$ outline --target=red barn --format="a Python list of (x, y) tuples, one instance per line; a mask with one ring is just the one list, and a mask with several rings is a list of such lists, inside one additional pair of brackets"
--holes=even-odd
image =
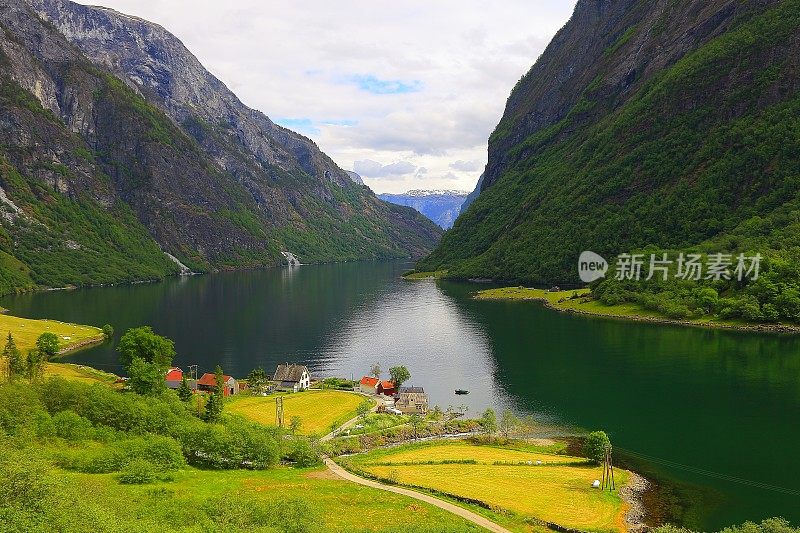
[(381, 381), (378, 385), (377, 390), (378, 394), (382, 394), (388, 396), (393, 396), (396, 392), (395, 384), (391, 380)]
[[(197, 381), (197, 390), (213, 392), (216, 387), (216, 378), (214, 373), (206, 373)], [(240, 391), (238, 381), (227, 375), (223, 375), (223, 393), (225, 397), (237, 394)]]

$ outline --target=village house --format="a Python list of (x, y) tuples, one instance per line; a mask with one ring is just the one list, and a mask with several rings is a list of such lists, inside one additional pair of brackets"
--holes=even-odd
[(368, 376), (361, 377), (361, 379), (357, 387), (357, 391), (366, 394), (373, 395), (378, 394), (378, 386), (381, 381), (377, 378)]
[[(216, 376), (212, 373), (205, 373), (197, 382), (197, 390), (211, 392), (215, 391), (216, 385)], [(225, 397), (238, 394), (240, 390), (239, 382), (229, 375), (223, 375), (223, 393)]]
[(377, 393), (388, 396), (394, 396), (396, 392), (396, 388), (394, 383), (389, 380), (384, 380), (379, 383), (377, 389)]
[(276, 390), (297, 392), (301, 390), (307, 390), (310, 386), (310, 374), (308, 368), (303, 365), (291, 364), (287, 363), (278, 365), (274, 375), (273, 380), (276, 384)]
[(401, 387), (398, 392), (398, 396), (395, 402), (395, 408), (405, 414), (412, 414), (414, 413), (423, 415), (427, 413), (428, 409), (428, 398), (422, 387)]
[[(165, 382), (167, 387), (171, 389), (177, 389), (180, 387), (184, 374), (181, 368), (173, 367), (168, 370), (165, 376)], [(197, 390), (197, 381), (192, 379), (187, 379), (187, 383), (192, 390)]]

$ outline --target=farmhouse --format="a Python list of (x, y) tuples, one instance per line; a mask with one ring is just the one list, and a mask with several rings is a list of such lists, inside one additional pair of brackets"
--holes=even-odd
[(384, 380), (379, 383), (377, 389), (377, 394), (382, 394), (388, 396), (394, 396), (396, 392), (395, 384), (389, 380)]
[(361, 379), (357, 387), (358, 391), (365, 394), (374, 395), (378, 393), (378, 386), (381, 381), (377, 378), (367, 376), (361, 377)]
[[(171, 389), (177, 389), (180, 387), (184, 374), (181, 368), (173, 367), (168, 370), (165, 377), (166, 386)], [(197, 390), (197, 381), (192, 379), (187, 379), (187, 383), (192, 390)]]
[[(216, 387), (216, 378), (214, 373), (205, 373), (197, 382), (197, 390), (204, 391), (213, 392)], [(225, 397), (240, 393), (240, 387), (237, 381), (232, 377), (224, 374), (223, 379), (223, 393)]]
[(291, 364), (287, 363), (278, 365), (273, 378), (273, 381), (277, 382), (276, 388), (281, 391), (288, 391), (297, 392), (301, 390), (307, 390), (310, 386), (310, 374), (308, 368), (303, 365)]
[(422, 387), (401, 387), (397, 398), (395, 402), (395, 408), (406, 414), (426, 414), (428, 410), (428, 398)]

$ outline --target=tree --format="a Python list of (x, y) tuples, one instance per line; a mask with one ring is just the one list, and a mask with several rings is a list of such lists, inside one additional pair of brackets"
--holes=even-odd
[(296, 434), (299, 430), (301, 426), (302, 422), (301, 418), (299, 416), (295, 415), (291, 417), (289, 426), (290, 430), (293, 434)]
[(499, 426), (501, 432), (505, 438), (508, 438), (511, 433), (519, 424), (519, 420), (510, 409), (506, 409), (502, 413)]
[(485, 434), (490, 435), (497, 431), (497, 421), (495, 412), (492, 408), (487, 408), (482, 415), (480, 419), (480, 423)]
[(56, 334), (49, 332), (45, 332), (39, 336), (36, 342), (36, 349), (42, 353), (47, 359), (54, 357), (58, 354), (60, 347), (60, 342), (58, 337)]
[(219, 420), (223, 411), (224, 391), (224, 374), (222, 369), (218, 364), (215, 370), (215, 387), (206, 404), (205, 420), (209, 422), (215, 422)]
[(169, 369), (175, 354), (174, 344), (172, 340), (155, 334), (150, 326), (129, 329), (120, 340), (117, 350), (120, 354), (120, 361), (126, 371), (137, 357), (148, 363), (153, 363), (163, 370)]
[(34, 349), (29, 350), (27, 359), (26, 370), (26, 376), (31, 382), (36, 381), (42, 377), (48, 360), (48, 354), (39, 349), (34, 348)]
[(363, 419), (368, 415), (372, 408), (372, 402), (366, 398), (358, 405), (356, 410), (359, 417)]
[(16, 345), (11, 333), (8, 333), (7, 342), (3, 352), (3, 356), (6, 361), (9, 379), (13, 380), (25, 374), (26, 370), (26, 364), (22, 355)]
[(596, 431), (589, 434), (586, 439), (584, 445), (584, 455), (591, 461), (596, 464), (599, 464), (603, 462), (605, 457), (606, 451), (611, 449), (611, 442), (607, 435), (604, 431)]
[(266, 389), (268, 383), (268, 379), (263, 368), (259, 367), (252, 370), (248, 375), (247, 379), (248, 385), (253, 394), (262, 394)]
[(417, 413), (413, 413), (409, 418), (409, 422), (412, 427), (414, 431), (414, 439), (417, 440), (420, 427), (422, 427), (424, 421), (422, 417)]
[(177, 390), (177, 394), (182, 401), (187, 402), (191, 399), (193, 395), (191, 387), (189, 385), (185, 375), (183, 375), (180, 386)]
[(151, 396), (160, 394), (165, 389), (165, 378), (163, 370), (158, 364), (146, 361), (142, 358), (136, 357), (132, 361), (128, 368), (128, 384), (133, 391), (138, 394)]
[(401, 387), (403, 383), (408, 381), (411, 377), (411, 376), (408, 370), (405, 366), (398, 366), (396, 367), (392, 367), (389, 369), (390, 379), (394, 384), (396, 388)]
[(114, 328), (110, 324), (106, 324), (102, 326), (102, 331), (105, 338), (108, 339), (112, 337), (114, 333)]
[(380, 364), (376, 363), (370, 367), (370, 375), (376, 378), (376, 379), (380, 379), (381, 373), (382, 375), (382, 370)]

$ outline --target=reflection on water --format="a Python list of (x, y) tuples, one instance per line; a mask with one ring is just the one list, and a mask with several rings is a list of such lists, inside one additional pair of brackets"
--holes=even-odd
[[(796, 450), (800, 434), (800, 340), (797, 336), (763, 335), (626, 322), (553, 313), (534, 303), (476, 301), (470, 297), (476, 286), (432, 281), (404, 282), (398, 276), (408, 265), (397, 263), (358, 263), (221, 274), (168, 280), (164, 283), (24, 295), (2, 299), (0, 304), (18, 315), (101, 325), (109, 321), (120, 335), (126, 328), (146, 324), (176, 341), (178, 365), (198, 364), (203, 372), (220, 363), (227, 372), (240, 376), (259, 365), (270, 371), (281, 361), (306, 362), (316, 375), (360, 376), (376, 361), (385, 369), (403, 363), (412, 372), (411, 384), (422, 385), (439, 406), (467, 404), (473, 416), (489, 405), (535, 414), (541, 420), (591, 429), (602, 428), (610, 433), (617, 447), (658, 459), (647, 464), (660, 474), (700, 488), (683, 519), (691, 525), (714, 529), (730, 523), (781, 515), (800, 523), (800, 498), (660, 464), (664, 461), (796, 490), (800, 472), (800, 458)], [(70, 356), (75, 361), (119, 372), (113, 342)], [(456, 387), (470, 390), (469, 396), (455, 396)]]

